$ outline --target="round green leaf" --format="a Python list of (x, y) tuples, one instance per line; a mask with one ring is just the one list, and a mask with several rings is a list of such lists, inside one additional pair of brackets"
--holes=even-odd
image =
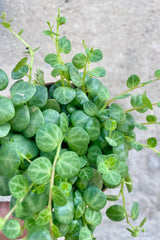
[[(133, 95), (131, 99), (131, 104), (134, 108), (144, 106), (144, 104), (142, 100), (142, 95)], [(144, 107), (136, 109), (137, 112), (143, 113), (147, 111), (148, 109), (148, 107)]]
[(91, 141), (95, 141), (99, 138), (100, 134), (100, 125), (99, 121), (95, 118), (90, 118), (86, 124), (85, 127), (86, 132), (87, 132), (90, 137)]
[(98, 211), (102, 209), (106, 204), (106, 200), (107, 202), (105, 194), (98, 188), (94, 186), (90, 186), (84, 191), (83, 196), (83, 198), (87, 205), (94, 210)]
[(58, 125), (60, 121), (60, 115), (56, 110), (52, 109), (47, 109), (42, 112), (45, 122), (46, 123), (54, 123)]
[(83, 129), (85, 125), (89, 119), (89, 117), (81, 110), (75, 110), (71, 115), (70, 120), (73, 126), (78, 127), (82, 127)]
[(3, 227), (3, 230), (2, 228), (3, 233), (7, 238), (11, 239), (15, 239), (20, 235), (21, 231), (21, 226), (19, 221), (15, 219), (11, 219), (7, 221)]
[(1, 146), (0, 151), (0, 173), (3, 175), (7, 176), (11, 176), (16, 173), (15, 172), (19, 166), (20, 164), (20, 157), (16, 147), (14, 143), (8, 142)]
[(55, 100), (61, 104), (64, 104), (65, 105), (69, 103), (74, 99), (76, 95), (76, 91), (72, 88), (68, 87), (59, 87), (55, 89), (53, 93), (53, 98), (54, 96)]
[(85, 213), (85, 220), (86, 220), (88, 224), (95, 226), (99, 225), (100, 224), (102, 220), (102, 216), (100, 212), (101, 211), (96, 211), (91, 209), (91, 208), (88, 207)]
[(75, 68), (76, 67), (70, 67), (69, 74), (70, 72), (70, 77), (74, 85), (78, 87), (82, 86), (83, 82), (83, 79), (79, 74)]
[(67, 54), (71, 51), (71, 44), (69, 40), (64, 36), (65, 37), (60, 38), (58, 41), (58, 43), (59, 49), (62, 53)]
[(89, 78), (86, 83), (86, 87), (91, 96), (92, 97), (96, 97), (100, 87), (102, 86), (102, 84), (98, 79), (94, 78)]
[(86, 227), (82, 227), (79, 233), (79, 240), (92, 240), (92, 238), (90, 230)]
[(26, 74), (27, 76), (28, 70), (29, 72), (29, 67), (26, 65), (25, 65), (17, 71), (15, 72), (13, 68), (11, 75), (12, 79), (17, 80), (23, 78)]
[(56, 149), (58, 145), (62, 139), (62, 132), (60, 128), (60, 127), (55, 124), (49, 123), (50, 124), (45, 124), (45, 125), (39, 128), (36, 134), (36, 143), (38, 147), (41, 151), (48, 152), (50, 152)]
[(28, 186), (28, 182), (25, 176), (21, 175), (15, 175), (9, 182), (9, 188), (12, 195), (14, 197), (18, 199), (20, 199), (26, 195)]
[(39, 184), (44, 184), (50, 179), (51, 173), (51, 168), (52, 168), (50, 160), (44, 157), (40, 157), (36, 159), (29, 165), (27, 172), (28, 175), (31, 180), (35, 183), (41, 185)]
[(140, 81), (140, 78), (136, 75), (132, 74), (134, 75), (132, 75), (128, 78), (126, 83), (128, 88), (133, 88), (139, 85)]
[(147, 122), (152, 123), (153, 123), (157, 121), (157, 117), (154, 115), (147, 115), (146, 118)]
[(0, 70), (0, 90), (4, 90), (8, 85), (9, 81), (8, 77), (5, 72), (1, 69)]
[(39, 152), (39, 151), (34, 141), (30, 139), (26, 138), (22, 135), (21, 134), (18, 134), (14, 135), (11, 139), (11, 140), (15, 145), (17, 148), (17, 150), (25, 156), (29, 158), (30, 159), (32, 159), (38, 156)]
[(45, 227), (41, 227), (43, 226), (39, 227), (36, 226), (32, 228), (30, 232), (29, 232), (27, 236), (27, 240), (36, 240), (34, 239), (41, 240), (52, 240), (52, 239), (50, 235), (49, 230)]
[(89, 101), (85, 102), (83, 105), (83, 109), (85, 113), (89, 116), (94, 117), (92, 116), (96, 115), (97, 111), (98, 111), (97, 107), (93, 102)]
[(56, 65), (58, 63), (58, 59), (56, 54), (50, 54), (46, 55), (46, 56), (44, 60), (45, 62), (51, 65)]
[(20, 80), (18, 81), (14, 84), (12, 86), (10, 90), (13, 103), (15, 104), (13, 105), (21, 105), (25, 103), (31, 99), (35, 93), (36, 91), (36, 89), (31, 83), (22, 81), (23, 80)]
[(153, 137), (147, 139), (147, 144), (151, 147), (153, 148), (157, 146), (157, 139)]
[(108, 89), (109, 88), (107, 88), (103, 85), (101, 85), (98, 90), (97, 95), (98, 99), (102, 102), (106, 101), (105, 102), (110, 98), (110, 93)]
[(36, 220), (36, 224), (40, 226), (43, 226), (50, 222), (51, 218), (52, 218), (50, 209), (48, 208), (44, 208), (46, 209), (41, 210), (39, 214), (38, 215), (38, 216)]
[(86, 152), (88, 148), (88, 145), (90, 141), (90, 138), (88, 134), (83, 128), (79, 127), (74, 127), (70, 129), (67, 134), (67, 137), (66, 137), (69, 147), (73, 150), (79, 155), (84, 155)]
[(57, 186), (53, 186), (52, 191), (52, 197), (54, 204), (57, 204), (59, 206), (64, 206), (67, 202), (67, 197), (65, 193), (62, 189)]
[(118, 205), (114, 205), (110, 207), (109, 207), (106, 212), (107, 217), (113, 221), (121, 221), (125, 219), (125, 210), (122, 206)]
[(79, 175), (79, 177), (85, 180), (90, 180), (91, 179), (93, 175), (93, 171), (92, 168), (88, 167), (84, 167), (86, 168), (81, 169)]
[(40, 108), (44, 107), (46, 105), (48, 96), (47, 88), (45, 86), (41, 86), (37, 85), (38, 86), (34, 86), (36, 87), (36, 91), (32, 98), (30, 99), (28, 103), (30, 107), (31, 106), (36, 106)]
[(67, 224), (67, 225), (73, 221), (74, 215), (74, 206), (72, 201), (68, 201), (66, 205), (62, 206), (57, 206), (59, 205), (54, 204), (54, 211), (56, 220), (61, 223), (66, 224)]
[(19, 131), (20, 132), (27, 128), (29, 124), (30, 120), (30, 116), (28, 107), (25, 105), (21, 105), (23, 106), (16, 106), (15, 109), (15, 114), (14, 118), (12, 118), (10, 122), (11, 126), (15, 131)]
[(92, 62), (96, 62), (100, 61), (103, 57), (103, 54), (101, 50), (97, 49), (96, 49), (92, 51), (89, 56), (89, 61)]
[(107, 131), (112, 131), (116, 129), (117, 127), (117, 122), (115, 120), (111, 119), (107, 119), (105, 122), (104, 127)]
[(58, 161), (56, 165), (56, 173), (61, 177), (65, 179), (66, 178), (70, 178), (76, 175), (77, 175), (80, 170), (80, 160), (78, 156), (75, 152), (69, 151), (65, 151), (67, 152), (62, 153), (59, 157)]
[(154, 75), (157, 79), (158, 78), (160, 77), (160, 69), (159, 69), (155, 71)]
[(13, 118), (15, 114), (15, 110), (12, 102), (11, 99), (8, 98), (3, 96), (0, 96), (0, 125), (4, 124), (5, 123)]
[(41, 111), (38, 107), (34, 106), (33, 106), (29, 108), (30, 116), (30, 121), (28, 126), (23, 131), (23, 135), (28, 138), (30, 138), (34, 136), (39, 128), (45, 124), (43, 115)]
[(111, 170), (107, 172), (108, 173), (103, 174), (103, 178), (105, 186), (109, 188), (115, 188), (120, 184), (121, 180), (121, 176), (119, 172), (115, 170)]
[(81, 69), (85, 67), (86, 63), (86, 57), (83, 53), (79, 53), (77, 54), (73, 57), (72, 62), (76, 68)]
[(9, 123), (5, 123), (1, 125), (0, 126), (0, 138), (7, 136), (7, 135), (9, 132), (11, 127)]

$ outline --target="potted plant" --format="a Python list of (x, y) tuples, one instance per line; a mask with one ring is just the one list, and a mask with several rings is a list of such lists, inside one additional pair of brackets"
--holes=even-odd
[[(32, 72), (33, 66), (34, 54), (38, 49), (34, 49), (22, 38), (23, 28), (18, 34), (11, 28), (11, 21), (6, 21), (6, 15), (2, 13), (2, 26), (6, 28), (20, 40), (26, 47), (26, 56), (17, 63), (11, 74), (15, 82), (10, 89), (10, 98), (0, 96), (0, 195), (6, 196), (11, 195), (10, 210), (4, 217), (0, 216), (0, 230), (9, 239), (18, 239), (26, 229), (27, 233), (22, 239), (31, 240), (35, 239), (44, 240), (55, 240), (62, 236), (67, 240), (93, 240), (95, 227), (101, 223), (102, 217), (100, 210), (106, 207), (106, 216), (113, 221), (121, 221), (126, 219), (128, 226), (127, 230), (135, 237), (145, 230), (142, 226), (146, 223), (146, 218), (140, 221), (138, 226), (133, 225), (139, 214), (139, 204), (135, 201), (131, 207), (131, 213), (127, 212), (124, 191), (127, 187), (129, 194), (132, 190), (132, 181), (127, 163), (128, 153), (133, 147), (136, 151), (140, 151), (145, 147), (155, 152), (160, 156), (160, 152), (156, 149), (157, 141), (154, 137), (147, 139), (146, 144), (137, 142), (134, 129), (147, 130), (147, 124), (159, 124), (155, 115), (147, 115), (145, 123), (137, 123), (131, 112), (135, 110), (140, 113), (145, 113), (149, 109), (153, 110), (153, 105), (160, 107), (160, 102), (152, 103), (146, 95), (146, 90), (143, 94), (131, 95), (131, 91), (160, 80), (160, 70), (155, 71), (155, 79), (147, 82), (141, 82), (137, 75), (131, 75), (127, 80), (127, 90), (112, 98), (108, 89), (97, 78), (105, 76), (105, 69), (101, 67), (92, 68), (92, 64), (100, 61), (103, 57), (102, 50), (87, 47), (83, 40), (84, 53), (77, 53), (68, 64), (63, 62), (62, 55), (70, 53), (71, 49), (71, 42), (64, 36), (60, 36), (59, 29), (66, 21), (65, 17), (60, 16), (60, 9), (56, 20), (56, 29), (47, 21), (49, 29), (43, 32), (46, 36), (50, 37), (56, 47), (56, 53), (47, 54), (44, 61), (52, 67), (51, 76), (59, 80), (45, 84), (43, 71), (38, 70), (34, 77)], [(8, 75), (0, 68), (0, 90), (4, 90), (8, 85)], [(117, 99), (127, 99), (130, 97), (131, 109), (125, 110), (116, 102)], [(120, 188), (118, 196), (106, 194), (108, 189)], [(107, 208), (107, 201), (113, 201), (113, 205)], [(114, 203), (121, 198), (122, 204)], [(28, 81), (23, 81), (24, 77), (28, 77)], [(12, 215), (15, 218), (9, 219)]]

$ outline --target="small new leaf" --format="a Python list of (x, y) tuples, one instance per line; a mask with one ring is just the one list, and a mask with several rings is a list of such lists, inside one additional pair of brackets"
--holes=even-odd
[(145, 91), (142, 96), (142, 100), (145, 106), (146, 105), (149, 109), (153, 110), (152, 103), (151, 102), (146, 95), (146, 91)]
[(151, 147), (153, 148), (157, 146), (157, 139), (153, 137), (147, 139), (147, 144)]
[(29, 58), (25, 57), (21, 59), (17, 64), (14, 69), (14, 72), (16, 72), (21, 69), (24, 65), (26, 65), (28, 59)]
[(131, 209), (131, 215), (133, 220), (136, 220), (138, 218), (139, 212), (139, 206), (138, 202), (134, 202)]

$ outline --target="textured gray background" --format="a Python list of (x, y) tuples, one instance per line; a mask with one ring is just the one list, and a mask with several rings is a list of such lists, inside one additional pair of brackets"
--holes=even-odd
[[(72, 46), (71, 57), (77, 52), (83, 51), (82, 40), (85, 39), (86, 45), (90, 47), (100, 48), (104, 54), (104, 58), (99, 65), (105, 67), (107, 72), (106, 76), (102, 81), (110, 90), (113, 96), (126, 89), (125, 84), (126, 80), (130, 74), (136, 74), (140, 76), (143, 82), (154, 78), (153, 74), (156, 69), (160, 68), (160, 5), (159, 0), (154, 0), (150, 1), (146, 0), (69, 0), (32, 0), (28, 1), (24, 0), (0, 0), (0, 12), (5, 11), (9, 18), (15, 19), (12, 25), (17, 32), (22, 28), (24, 28), (23, 38), (34, 48), (41, 46), (35, 57), (34, 64), (34, 70), (39, 68), (45, 71), (45, 77), (47, 82), (52, 81), (50, 74), (51, 69), (43, 61), (46, 54), (54, 52), (54, 48), (50, 39), (40, 33), (47, 28), (46, 20), (54, 22), (57, 12), (59, 6), (63, 15), (67, 17), (67, 24), (61, 28), (61, 34), (66, 36), (71, 40)], [(129, 208), (134, 201), (139, 201), (141, 209), (140, 219), (147, 215), (148, 219), (146, 226), (147, 231), (136, 239), (141, 240), (158, 240), (160, 237), (159, 227), (160, 215), (160, 160), (155, 154), (148, 150), (141, 152), (131, 151), (129, 161), (130, 171), (134, 184), (133, 192), (128, 197), (127, 203)], [(9, 74), (15, 65), (23, 56), (24, 46), (11, 34), (7, 30), (0, 27), (0, 67)], [(113, 240), (132, 239), (129, 234), (125, 229), (127, 225), (125, 221), (118, 223), (112, 222), (105, 217), (105, 208), (103, 211), (103, 223), (97, 227), (96, 234), (97, 240)], [(137, 138), (140, 142), (145, 143), (144, 137), (157, 136), (159, 142), (157, 148), (160, 148), (160, 127), (156, 126), (151, 126), (147, 133), (137, 131)], [(159, 100), (160, 82), (145, 88), (149, 97), (155, 102)], [(139, 123), (144, 122), (145, 118), (138, 113), (134, 114)], [(153, 112), (148, 112), (157, 114), (160, 122), (160, 109), (155, 107)], [(126, 110), (130, 106), (121, 99), (121, 103)], [(6, 90), (3, 94), (8, 95), (10, 90)], [(142, 90), (138, 90), (137, 93), (142, 93)], [(66, 60), (72, 59), (65, 56)]]

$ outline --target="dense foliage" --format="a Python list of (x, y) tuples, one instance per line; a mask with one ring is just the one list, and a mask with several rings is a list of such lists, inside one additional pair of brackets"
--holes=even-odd
[[(106, 207), (106, 216), (113, 221), (121, 221), (125, 219), (129, 225), (128, 229), (134, 237), (138, 236), (140, 231), (144, 231), (143, 226), (147, 218), (144, 218), (138, 226), (133, 226), (132, 221), (136, 220), (139, 214), (139, 204), (135, 201), (131, 208), (131, 213), (127, 213), (124, 192), (124, 187), (128, 188), (128, 192), (132, 192), (132, 181), (127, 164), (128, 152), (132, 149), (139, 151), (146, 147), (160, 154), (155, 148), (157, 143), (155, 137), (147, 139), (147, 144), (137, 143), (134, 129), (147, 130), (147, 124), (158, 124), (156, 116), (147, 114), (146, 123), (137, 123), (131, 113), (134, 109), (142, 114), (149, 109), (153, 109), (153, 105), (160, 107), (160, 102), (152, 103), (146, 95), (146, 91), (141, 95), (131, 95), (130, 91), (160, 80), (160, 70), (155, 71), (156, 79), (143, 83), (137, 75), (130, 76), (127, 80), (127, 90), (114, 98), (110, 98), (110, 91), (96, 77), (104, 77), (106, 73), (104, 68), (100, 67), (91, 68), (90, 64), (100, 61), (103, 57), (102, 51), (98, 49), (88, 48), (83, 41), (84, 53), (77, 53), (70, 63), (64, 63), (61, 55), (71, 53), (71, 44), (68, 38), (59, 36), (59, 27), (66, 22), (66, 18), (60, 16), (60, 11), (58, 11), (57, 23), (55, 33), (52, 25), (48, 22), (49, 29), (43, 33), (52, 39), (56, 47), (56, 53), (47, 54), (44, 61), (52, 67), (51, 75), (59, 79), (53, 84), (45, 84), (43, 73), (40, 69), (33, 78), (32, 76), (33, 59), (35, 51), (39, 48), (33, 50), (21, 37), (23, 28), (18, 34), (14, 32), (11, 26), (11, 21), (7, 21), (4, 12), (1, 16), (2, 20), (1, 24), (23, 42), (27, 48), (26, 55), (14, 68), (10, 76), (16, 81), (10, 88), (10, 98), (0, 95), (0, 195), (5, 196), (12, 195), (10, 206), (10, 211), (4, 218), (0, 217), (0, 229), (8, 239), (17, 239), (25, 229), (29, 232), (24, 239), (29, 240), (50, 240), (65, 236), (65, 240), (93, 240), (95, 227), (101, 223), (102, 217), (100, 210)], [(116, 100), (131, 97), (132, 108), (125, 111), (119, 104), (115, 103)], [(8, 85), (8, 75), (0, 68), (0, 90), (4, 90)], [(119, 196), (107, 195), (107, 189), (119, 188)], [(121, 197), (123, 204), (114, 204), (108, 208), (107, 201), (117, 201)], [(18, 219), (24, 220), (22, 228)], [(14, 219), (8, 220), (12, 214)], [(24, 82), (24, 77), (29, 79)], [(28, 59), (30, 53), (30, 64)]]

